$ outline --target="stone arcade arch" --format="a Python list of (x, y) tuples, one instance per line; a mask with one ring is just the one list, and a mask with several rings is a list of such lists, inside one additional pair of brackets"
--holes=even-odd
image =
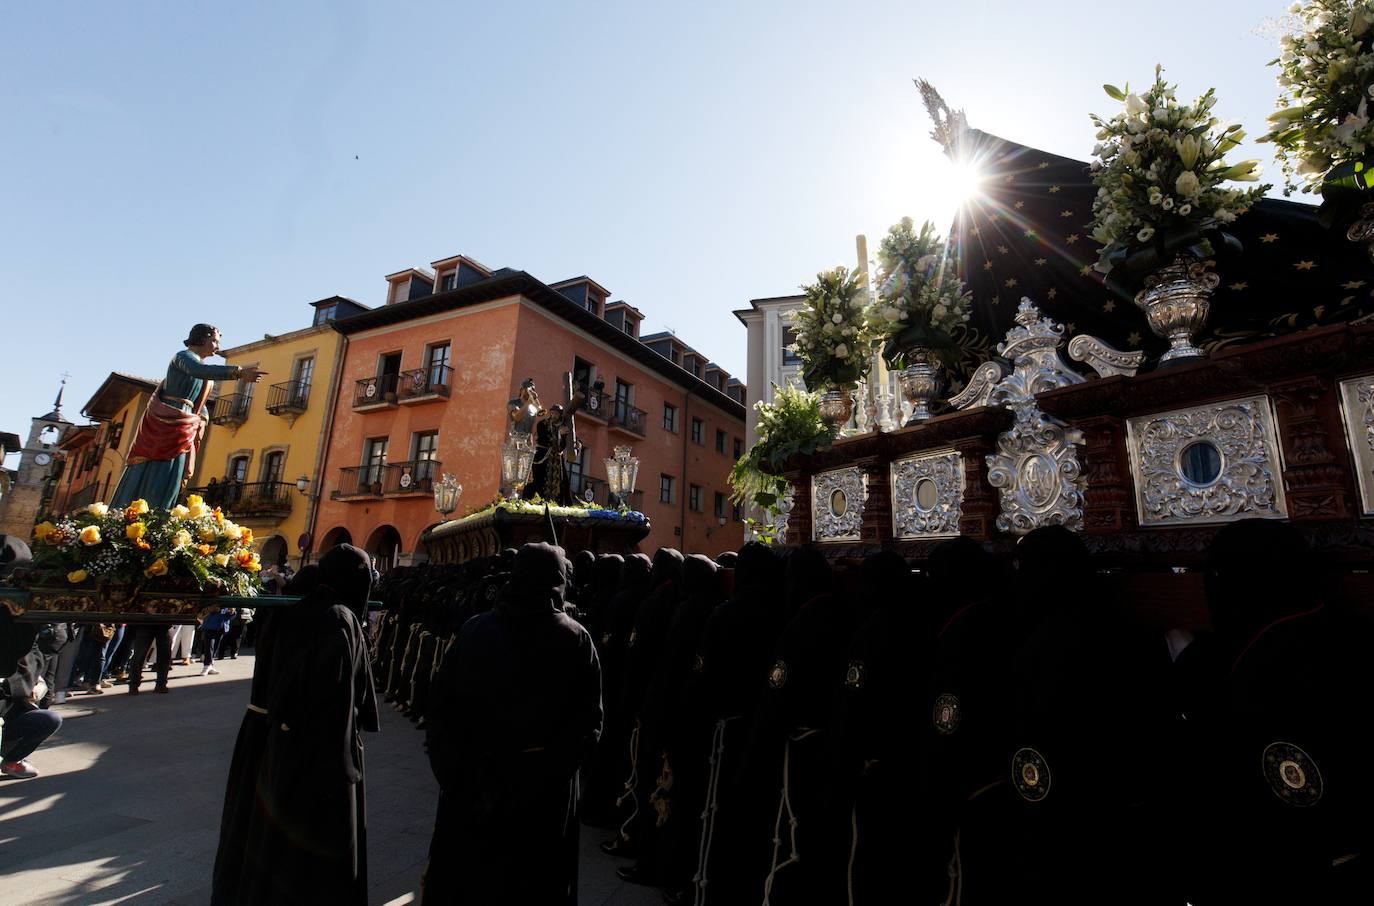
[(380, 573), (384, 573), (397, 564), (401, 551), (402, 539), (397, 529), (389, 523), (378, 527), (372, 532), (368, 539), (364, 548), (368, 554), (374, 558), (376, 570)]
[(353, 543), (351, 534), (347, 528), (340, 526), (332, 529), (323, 536), (318, 547), (318, 553), (322, 554), (326, 551), (341, 544), (349, 544)]
[(260, 550), (260, 560), (264, 567), (269, 565), (282, 566), (287, 563), (288, 553), (287, 541), (280, 535), (273, 535), (262, 542)]

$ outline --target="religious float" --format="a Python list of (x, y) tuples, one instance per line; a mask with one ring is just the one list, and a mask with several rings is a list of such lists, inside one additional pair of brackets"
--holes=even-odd
[(39, 523), (34, 530), (33, 563), (11, 575), (11, 587), (0, 588), (0, 599), (13, 618), (29, 621), (95, 621), (191, 623), (222, 607), (251, 606), (295, 600), (261, 597), (260, 564), (251, 529), (237, 525), (218, 508), (211, 508), (199, 497), (191, 494), (187, 503), (168, 510), (152, 508), (142, 499), (123, 509), (96, 502), (65, 516)]
[[(429, 529), (423, 538), (431, 563), (446, 564), (496, 556), (503, 550), (535, 541), (562, 545), (569, 555), (583, 549), (597, 553), (632, 553), (651, 529), (647, 516), (626, 506), (635, 488), (640, 463), (627, 446), (616, 446), (613, 456), (604, 459), (610, 494), (621, 504), (617, 507), (602, 507), (585, 500), (575, 500), (570, 493), (566, 462), (581, 450), (576, 435), (575, 415), (588, 388), (574, 388), (570, 374), (564, 376), (567, 404), (544, 408), (540, 402), (532, 379), (526, 379), (508, 406), (507, 437), (500, 450), (501, 495), (495, 500), (467, 514)], [(444, 499), (436, 489), (436, 508), (446, 516), (453, 511), (463, 488), (445, 475), (452, 499)]]
[[(1352, 600), (1374, 601), (1374, 336), (1373, 197), (1349, 175), (1366, 168), (1325, 158), (1322, 209), (1226, 184), (1257, 179), (1253, 161), (1230, 166), (1221, 159), (1244, 134), (1216, 122), (1211, 91), (1192, 104), (1181, 103), (1159, 73), (1141, 96), (1107, 86), (1122, 113), (1095, 120), (1101, 142), (1090, 165), (974, 130), (928, 84), (919, 83), (947, 156), (977, 174), (979, 192), (963, 204), (946, 244), (905, 220), (884, 241), (870, 298), (867, 337), (844, 337), (851, 350), (867, 341), (876, 363), (857, 419), (852, 405), (821, 413), (840, 434), (833, 442), (764, 464), (777, 479), (774, 529), (790, 544), (816, 543), (834, 560), (856, 560), (877, 549), (894, 549), (918, 565), (941, 540), (962, 534), (1008, 552), (1018, 537), (1041, 526), (1061, 525), (1082, 534), (1112, 592), (1162, 628), (1204, 625), (1202, 566), (1212, 537), (1223, 523), (1254, 517), (1290, 521), (1303, 531), (1341, 593)], [(803, 315), (797, 352), (806, 359), (810, 321)], [(1342, 178), (1354, 203), (1330, 184)]]

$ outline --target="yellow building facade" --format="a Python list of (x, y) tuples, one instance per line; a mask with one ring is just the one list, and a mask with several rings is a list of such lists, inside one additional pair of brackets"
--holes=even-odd
[[(288, 563), (298, 569), (302, 561), (300, 541), (312, 525), (318, 500), (319, 480), (338, 383), (337, 371), (346, 339), (329, 325), (336, 313), (327, 300), (316, 304), (315, 323), (310, 327), (223, 350), (221, 354), (229, 365), (252, 365), (267, 372), (260, 383), (222, 382), (216, 386), (210, 406), (210, 427), (201, 448), (194, 491), (255, 532), (264, 565)], [(304, 492), (298, 489), (298, 479), (306, 478)]]

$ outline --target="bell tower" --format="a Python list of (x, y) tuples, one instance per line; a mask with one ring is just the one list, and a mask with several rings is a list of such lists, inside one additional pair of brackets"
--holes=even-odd
[(0, 502), (0, 534), (16, 535), (27, 541), (37, 516), (45, 506), (45, 494), (51, 491), (51, 480), (55, 475), (58, 460), (57, 445), (72, 424), (62, 413), (66, 379), (69, 375), (64, 374), (52, 411), (42, 416), (32, 419), (30, 431), (21, 454), (14, 485)]

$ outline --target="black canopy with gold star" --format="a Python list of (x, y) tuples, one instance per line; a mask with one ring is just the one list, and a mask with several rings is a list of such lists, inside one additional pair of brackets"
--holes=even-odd
[[(1168, 345), (1153, 334), (1130, 294), (1109, 287), (1095, 269), (1099, 248), (1089, 231), (1096, 188), (1085, 163), (1027, 147), (973, 129), (966, 132), (960, 149), (973, 160), (980, 175), (980, 194), (963, 206), (952, 229), (950, 247), (975, 303), (968, 330), (958, 338), (964, 351), (960, 371), (967, 371), (991, 355), (1011, 325), (1021, 296), (1028, 296), (1045, 315), (1065, 324), (1068, 334), (1090, 333), (1123, 350), (1146, 349), (1153, 363)], [(1221, 279), (1200, 345), (1211, 352), (1224, 346), (1374, 316), (1374, 269), (1363, 247), (1318, 224), (1316, 206), (1265, 198), (1227, 229), (1244, 246), (1240, 255), (1216, 259), (1215, 270)]]

